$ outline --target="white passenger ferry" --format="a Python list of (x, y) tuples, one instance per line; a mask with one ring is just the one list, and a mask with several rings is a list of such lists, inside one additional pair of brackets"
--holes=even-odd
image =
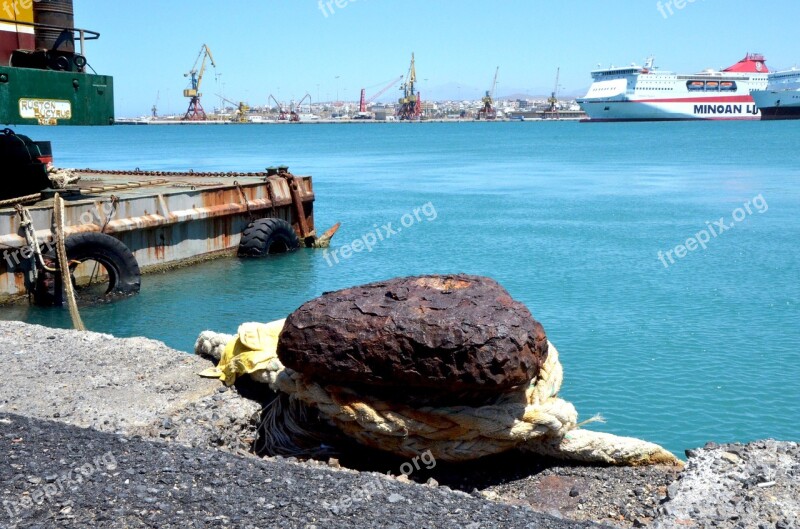
[(768, 85), (764, 90), (753, 91), (752, 95), (755, 102), (761, 110), (762, 120), (800, 119), (800, 69), (792, 68), (793, 69), (770, 73)]
[(579, 104), (588, 117), (587, 121), (648, 121), (671, 120), (729, 120), (760, 119), (760, 112), (751, 95), (751, 91), (766, 89), (769, 71), (761, 54), (748, 54), (741, 61), (721, 71), (708, 70), (695, 74), (678, 74), (654, 68), (652, 57), (642, 66), (632, 65), (628, 67), (603, 69), (592, 71), (593, 83), (585, 97), (578, 99)]

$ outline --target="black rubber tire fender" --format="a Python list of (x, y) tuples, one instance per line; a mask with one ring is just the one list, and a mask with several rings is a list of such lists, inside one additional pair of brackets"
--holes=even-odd
[[(127, 246), (116, 238), (106, 234), (95, 232), (89, 232), (71, 235), (66, 238), (65, 245), (66, 252), (70, 263), (93, 260), (101, 264), (108, 274), (108, 286), (106, 294), (119, 294), (126, 295), (138, 293), (141, 287), (141, 272), (136, 258)], [(37, 298), (36, 303), (46, 305), (57, 304), (61, 297), (54, 292), (54, 285), (60, 285), (59, 281), (54, 281), (51, 273), (40, 273), (37, 288)], [(45, 255), (46, 259), (56, 260), (54, 248)]]
[(291, 225), (287, 221), (277, 218), (262, 218), (251, 222), (243, 231), (238, 251), (238, 257), (262, 257), (294, 251), (300, 247), (300, 240)]

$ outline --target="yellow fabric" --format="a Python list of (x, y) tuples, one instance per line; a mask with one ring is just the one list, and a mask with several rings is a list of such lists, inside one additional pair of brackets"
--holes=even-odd
[(278, 338), (286, 320), (282, 319), (265, 324), (261, 323), (244, 323), (239, 328), (237, 338), (227, 344), (217, 367), (210, 368), (202, 372), (200, 376), (219, 379), (229, 386), (233, 384), (238, 376), (266, 369), (277, 360), (277, 352)]

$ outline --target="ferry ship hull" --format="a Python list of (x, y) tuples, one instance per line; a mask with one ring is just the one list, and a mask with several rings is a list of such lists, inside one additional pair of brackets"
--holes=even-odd
[(699, 120), (757, 120), (762, 118), (758, 107), (751, 97), (736, 97), (727, 99), (699, 99), (651, 100), (595, 101), (580, 100), (581, 108), (586, 112), (588, 119), (584, 121), (600, 122), (623, 121), (676, 121)]
[(764, 105), (761, 110), (761, 120), (793, 120), (800, 119), (800, 93), (763, 92), (759, 94), (753, 93), (754, 97)]
[(800, 119), (800, 70), (793, 69), (785, 72), (777, 72), (770, 76), (770, 82), (766, 89), (753, 91), (752, 95), (757, 104), (762, 108), (762, 120), (779, 120)]

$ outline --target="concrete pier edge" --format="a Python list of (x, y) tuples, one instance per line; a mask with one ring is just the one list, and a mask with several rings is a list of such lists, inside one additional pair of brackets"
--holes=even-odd
[(376, 473), (347, 470), (334, 463), (255, 457), (250, 451), (262, 405), (215, 381), (197, 376), (210, 362), (145, 338), (120, 339), (97, 333), (82, 333), (15, 322), (0, 322), (0, 354), (4, 378), (0, 388), (0, 459), (9, 462), (0, 469), (0, 527), (56, 526), (71, 527), (187, 526), (192, 527), (386, 527), (416, 524), (420, 527), (709, 527), (773, 527), (777, 529), (800, 529), (800, 448), (797, 443), (766, 440), (746, 444), (710, 445), (689, 452), (688, 466), (681, 474), (669, 468), (629, 469), (551, 464), (535, 466), (506, 476), (477, 465), (464, 472), (438, 469), (427, 485), (412, 483), (396, 470), (397, 479)]

